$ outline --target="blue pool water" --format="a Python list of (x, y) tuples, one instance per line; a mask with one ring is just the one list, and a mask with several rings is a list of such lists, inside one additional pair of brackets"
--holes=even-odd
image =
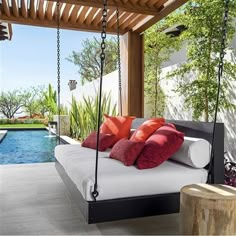
[(49, 136), (48, 131), (44, 130), (35, 130), (27, 131), (9, 131), (5, 137), (0, 144), (0, 164), (10, 164), (31, 163), (35, 163), (50, 162), (54, 161), (54, 149), (57, 144), (57, 138), (54, 136)]

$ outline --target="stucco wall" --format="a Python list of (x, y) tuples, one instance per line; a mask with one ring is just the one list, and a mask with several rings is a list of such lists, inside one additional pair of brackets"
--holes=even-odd
[[(184, 96), (179, 95), (174, 93), (173, 90), (177, 83), (175, 79), (171, 80), (161, 80), (161, 87), (167, 97), (166, 102), (166, 108), (164, 113), (164, 117), (168, 119), (187, 120), (192, 120), (192, 113), (190, 109), (184, 109)], [(230, 159), (236, 161), (236, 112), (232, 110), (228, 110), (223, 112), (219, 112), (218, 117), (218, 121), (225, 123), (225, 151), (227, 151)], [(177, 68), (179, 63), (185, 62), (186, 58), (186, 49), (185, 47), (178, 52), (174, 53), (169, 61), (163, 64), (162, 75), (161, 73), (161, 78), (165, 78), (166, 73)], [(232, 50), (228, 51), (226, 58), (236, 63), (236, 36), (232, 42)], [(229, 97), (232, 103), (236, 104), (236, 82), (230, 82), (230, 86)], [(150, 110), (148, 106), (149, 105), (145, 105), (145, 117), (150, 117)], [(194, 77), (194, 74), (191, 74), (187, 79)]]
[[(85, 84), (84, 86), (80, 85), (74, 90), (70, 92), (68, 92), (68, 99), (67, 104), (70, 104), (72, 95), (77, 99), (75, 100), (81, 101), (83, 100), (83, 96), (86, 97), (90, 96), (95, 97), (98, 91), (99, 85), (99, 81), (101, 80), (96, 80)], [(115, 71), (103, 77), (103, 83), (102, 87), (103, 89), (103, 93), (111, 93), (111, 100), (112, 104), (118, 104), (118, 73), (119, 72)]]

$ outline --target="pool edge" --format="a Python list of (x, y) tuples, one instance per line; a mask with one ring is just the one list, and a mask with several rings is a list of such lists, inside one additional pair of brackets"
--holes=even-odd
[(7, 134), (8, 130), (0, 130), (0, 143), (1, 143)]

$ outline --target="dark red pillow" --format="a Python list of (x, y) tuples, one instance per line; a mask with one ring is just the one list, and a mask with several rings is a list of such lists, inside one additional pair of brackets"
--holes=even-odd
[(133, 165), (135, 162), (138, 156), (143, 148), (145, 143), (143, 142), (139, 142), (133, 141), (126, 139), (122, 139), (118, 141), (113, 147), (110, 154), (110, 158), (118, 160), (124, 163), (124, 165), (129, 166)]
[[(100, 151), (104, 151), (108, 148), (113, 144), (116, 137), (115, 135), (110, 134), (106, 134), (100, 133), (99, 136), (99, 146), (98, 150)], [(92, 149), (96, 149), (97, 141), (97, 132), (93, 131), (82, 143), (81, 146), (84, 147), (90, 148)]]
[(184, 140), (184, 133), (177, 131), (174, 125), (172, 125), (168, 124), (163, 126), (154, 132), (149, 138), (146, 142), (142, 151), (138, 157), (137, 160), (137, 165), (138, 169), (144, 169), (156, 167), (172, 156), (181, 146)]

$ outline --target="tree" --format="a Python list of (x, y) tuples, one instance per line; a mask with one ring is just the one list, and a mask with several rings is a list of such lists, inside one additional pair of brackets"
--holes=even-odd
[[(179, 11), (173, 19), (173, 22), (185, 25), (188, 29), (180, 36), (182, 40), (187, 40), (188, 44), (187, 51), (187, 62), (183, 64), (169, 76), (177, 76), (178, 82), (176, 91), (185, 96), (185, 103), (187, 107), (193, 109), (193, 118), (198, 119), (204, 116), (204, 120), (207, 121), (213, 116), (215, 108), (215, 104), (217, 89), (217, 69), (219, 62), (219, 55), (221, 47), (222, 29), (221, 31), (224, 11), (224, 1), (220, 0), (214, 0), (210, 1), (202, 0), (192, 0), (186, 4), (182, 11)], [(231, 103), (227, 97), (227, 93), (229, 86), (228, 81), (236, 79), (236, 65), (233, 63), (224, 59), (224, 79), (222, 82), (220, 97), (219, 110), (230, 108), (230, 107), (235, 108), (235, 105)], [(231, 0), (228, 24), (228, 38), (226, 44), (227, 48), (235, 32), (235, 28), (233, 26), (236, 13), (236, 1)], [(193, 72), (196, 77), (189, 78)]]
[[(94, 37), (92, 40), (87, 39), (82, 42), (83, 49), (80, 52), (72, 51), (72, 53), (67, 60), (71, 62), (75, 65), (79, 67), (79, 71), (78, 71), (81, 77), (81, 83), (83, 84), (88, 81), (89, 82), (99, 78), (100, 74), (100, 62), (101, 44), (100, 40), (99, 40)], [(106, 47), (105, 51), (106, 55), (104, 71), (104, 75), (114, 71), (117, 67), (117, 49), (116, 40), (113, 38), (110, 39), (106, 39)]]
[(169, 18), (152, 27), (145, 32), (145, 86), (144, 90), (145, 92), (145, 96), (148, 100), (147, 104), (151, 105), (152, 116), (156, 117), (159, 116), (163, 116), (164, 111), (165, 107), (165, 95), (161, 88), (160, 84), (161, 68), (163, 62), (167, 61), (172, 53), (179, 48), (180, 43), (178, 39), (172, 37), (164, 33), (164, 29), (169, 27)]
[(36, 87), (32, 87), (24, 91), (25, 97), (24, 104), (24, 108), (25, 110), (29, 115), (31, 118), (33, 114), (40, 114), (43, 116), (47, 109), (46, 105), (48, 105), (43, 102), (44, 98), (44, 94), (46, 93), (45, 87), (43, 86), (40, 86)]
[(0, 98), (0, 112), (9, 119), (14, 118), (15, 114), (23, 107), (25, 99), (25, 95), (19, 90), (12, 90), (14, 91), (2, 92), (1, 91)]

